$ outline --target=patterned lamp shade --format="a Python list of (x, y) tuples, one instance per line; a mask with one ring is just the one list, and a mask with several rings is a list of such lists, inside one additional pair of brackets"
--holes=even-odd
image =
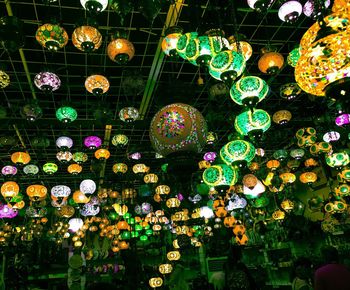
[(283, 21), (285, 22), (292, 23), (296, 21), (301, 14), (303, 9), (302, 5), (299, 1), (293, 0), (286, 1), (286, 2), (280, 6), (278, 13), (279, 18)]
[(128, 166), (124, 163), (117, 163), (115, 164), (114, 164), (112, 169), (114, 173), (118, 174), (119, 173), (125, 174), (127, 172), (128, 168)]
[(112, 145), (117, 146), (123, 146), (127, 145), (127, 144), (129, 140), (127, 136), (123, 134), (118, 134), (114, 136), (113, 135), (112, 141)]
[(96, 190), (96, 184), (93, 180), (89, 179), (84, 179), (80, 184), (80, 191), (84, 194), (93, 194)]
[(35, 102), (31, 102), (29, 103), (24, 105), (21, 109), (21, 115), (27, 120), (33, 122), (38, 119), (42, 116), (42, 110), (40, 106)]
[(59, 151), (56, 155), (57, 160), (63, 163), (67, 163), (72, 160), (72, 153), (68, 151)]
[(233, 167), (228, 165), (222, 164), (217, 164), (219, 165), (214, 165), (204, 170), (203, 175), (203, 182), (210, 186), (220, 186), (224, 185), (229, 186), (233, 185), (237, 182), (238, 178), (238, 174), (236, 169)]
[(291, 183), (295, 182), (296, 178), (295, 174), (287, 172), (283, 173), (282, 173), (278, 176), (282, 179), (283, 183)]
[(279, 110), (273, 114), (273, 118), (272, 118), (274, 123), (281, 125), (287, 124), (291, 119), (292, 118), (292, 114), (287, 110)]
[(60, 121), (64, 123), (68, 123), (72, 122), (77, 119), (77, 112), (74, 108), (66, 106), (64, 106), (57, 109), (56, 114), (56, 118)]
[(311, 184), (315, 182), (316, 182), (317, 178), (317, 174), (311, 171), (309, 172), (305, 172), (300, 175), (299, 180), (303, 183), (307, 184)]
[(11, 161), (16, 164), (19, 165), (24, 165), (29, 163), (31, 159), (30, 155), (28, 153), (24, 152), (21, 152), (20, 151), (13, 153), (11, 156)]
[(184, 34), (179, 38), (176, 46), (176, 50), (178, 54), (181, 58), (186, 59), (186, 49), (191, 39), (194, 39), (198, 37), (198, 33), (196, 32), (190, 32)]
[(80, 2), (84, 9), (91, 13), (98, 13), (103, 11), (107, 8), (108, 4), (108, 0), (80, 0)]
[(244, 57), (246, 61), (248, 61), (252, 55), (253, 51), (253, 50), (251, 46), (248, 42), (244, 41), (236, 41), (235, 37), (234, 36), (230, 36), (228, 39), (229, 43), (230, 44), (229, 49), (239, 53), (243, 54)]
[(82, 172), (82, 166), (77, 163), (72, 163), (74, 164), (69, 165), (67, 169), (68, 172), (73, 175), (76, 175)]
[(120, 120), (121, 120), (124, 122), (128, 122), (128, 123), (136, 121), (139, 117), (139, 113), (138, 109), (137, 109), (133, 107), (125, 107), (120, 110), (119, 115)]
[(2, 167), (1, 172), (4, 176), (13, 176), (17, 174), (17, 168), (15, 166), (9, 165), (5, 165), (7, 166)]
[(235, 119), (234, 126), (237, 132), (244, 136), (251, 135), (252, 133), (253, 137), (257, 132), (261, 132), (262, 133), (266, 131), (270, 128), (271, 124), (271, 119), (269, 114), (265, 111), (261, 109), (256, 109), (254, 110), (249, 110), (242, 113), (238, 115)]
[(130, 41), (125, 38), (119, 37), (121, 38), (116, 38), (111, 41), (108, 45), (107, 49), (107, 53), (110, 59), (114, 62), (121, 65), (125, 64), (133, 58), (135, 54), (135, 50), (134, 45)]
[(158, 176), (156, 174), (152, 173), (149, 173), (144, 176), (144, 181), (145, 183), (149, 183), (153, 184), (158, 182)]
[(65, 185), (58, 185), (53, 187), (52, 187), (51, 191), (51, 195), (55, 197), (68, 197), (71, 193), (71, 188)]
[(283, 67), (284, 63), (284, 57), (280, 53), (273, 51), (269, 51), (265, 53), (263, 53), (258, 62), (258, 67), (260, 71), (266, 74), (274, 74), (276, 73)]
[(34, 184), (36, 185), (31, 185), (27, 187), (26, 192), (30, 200), (35, 201), (39, 201), (45, 199), (47, 195), (47, 189), (45, 186), (38, 184)]
[(61, 85), (61, 81), (57, 75), (51, 72), (41, 72), (37, 74), (34, 79), (34, 83), (36, 86), (36, 87), (45, 92), (47, 92), (56, 91)]
[(287, 61), (287, 62), (290, 66), (294, 67), (296, 66), (299, 59), (301, 55), (301, 49), (299, 46), (295, 48), (288, 54)]
[(161, 287), (163, 284), (163, 279), (160, 277), (154, 277), (149, 279), (149, 283), (150, 287), (154, 288), (153, 289)]
[(57, 138), (56, 143), (56, 145), (59, 149), (64, 150), (70, 149), (73, 145), (73, 141), (70, 137), (64, 136), (60, 136), (62, 137)]
[(141, 173), (141, 174), (149, 172), (150, 168), (148, 167), (144, 164), (140, 163), (141, 164), (135, 164), (132, 169), (135, 174)]
[(64, 28), (58, 25), (54, 24), (44, 24), (37, 29), (36, 34), (36, 40), (44, 47), (51, 51), (56, 51), (59, 49), (63, 48), (68, 42), (68, 35)]
[(343, 113), (345, 114), (342, 114), (336, 117), (335, 122), (337, 126), (342, 126), (349, 125), (350, 123), (350, 114), (349, 114)]
[(278, 160), (272, 159), (270, 160), (266, 163), (266, 167), (272, 171), (277, 169), (280, 165), (280, 162)]
[(292, 149), (290, 152), (290, 156), (293, 158), (297, 159), (301, 159), (305, 154), (305, 150), (301, 148), (296, 148), (298, 149)]
[(19, 194), (19, 190), (20, 190), (19, 186), (16, 182), (12, 181), (8, 181), (3, 183), (0, 190), (2, 195), (5, 199), (6, 200), (11, 200), (11, 199)]
[(341, 152), (336, 152), (326, 156), (326, 162), (328, 166), (335, 168), (341, 168), (349, 164), (350, 160), (350, 158), (347, 152), (345, 151)]
[(98, 29), (92, 26), (81, 26), (76, 28), (73, 32), (72, 37), (72, 42), (75, 47), (80, 50), (86, 52), (91, 52), (98, 49), (101, 46), (102, 42), (102, 36)]
[(38, 174), (39, 170), (39, 167), (37, 165), (31, 164), (27, 164), (29, 165), (24, 166), (23, 171), (26, 175), (33, 176), (37, 174)]
[(87, 91), (95, 95), (100, 95), (106, 93), (108, 90), (110, 85), (108, 79), (102, 75), (92, 75), (88, 77), (85, 82), (85, 87)]
[(247, 141), (241, 140), (235, 140), (228, 143), (221, 148), (220, 153), (221, 159), (228, 165), (235, 164), (233, 165), (241, 166), (253, 160), (255, 156), (256, 152), (254, 145)]
[(88, 159), (88, 155), (86, 153), (82, 152), (79, 151), (74, 153), (72, 158), (74, 162), (78, 163), (79, 164), (86, 162)]
[(6, 87), (10, 84), (10, 79), (9, 75), (5, 72), (1, 70), (0, 71), (0, 88), (2, 88), (2, 89)]
[(56, 171), (57, 173), (58, 167), (55, 163), (52, 163), (48, 162), (43, 165), (43, 171), (48, 174), (50, 175), (55, 173)]
[(278, 160), (281, 161), (286, 160), (284, 159), (288, 158), (288, 151), (284, 149), (280, 149), (278, 150), (273, 153), (273, 157)]
[(96, 150), (94, 154), (97, 159), (101, 160), (105, 160), (109, 158), (110, 157), (110, 153), (108, 149), (101, 148), (101, 149)]
[(298, 95), (300, 95), (302, 91), (298, 84), (296, 83), (286, 83), (280, 87), (280, 97), (287, 100), (291, 100), (295, 99)]
[(239, 105), (243, 105), (253, 107), (259, 102), (263, 100), (267, 95), (269, 91), (269, 87), (265, 81), (258, 77), (252, 76), (246, 76), (248, 77), (243, 77), (239, 80), (231, 87), (230, 91), (230, 95), (232, 100)]
[(97, 136), (89, 136), (84, 139), (84, 145), (88, 148), (92, 150), (97, 148), (101, 146), (102, 144), (102, 139)]
[(164, 38), (162, 42), (162, 51), (168, 56), (173, 56), (177, 55), (176, 47), (179, 39), (182, 35), (183, 28), (177, 26), (173, 26), (168, 28), (165, 33), (166, 36)]

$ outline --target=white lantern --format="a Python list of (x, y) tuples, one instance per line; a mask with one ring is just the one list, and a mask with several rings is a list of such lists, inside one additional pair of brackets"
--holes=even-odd
[(212, 209), (211, 208), (207, 206), (204, 206), (200, 208), (200, 216), (206, 218), (210, 218), (214, 217), (214, 213)]
[(299, 1), (291, 0), (293, 1), (288, 1), (283, 4), (279, 9), (278, 14), (279, 17), (282, 21), (291, 23), (296, 21), (301, 14), (303, 9), (302, 5)]
[(93, 180), (89, 179), (84, 179), (80, 184), (80, 191), (85, 194), (93, 194), (95, 192), (96, 188), (96, 184)]
[(56, 146), (59, 148), (63, 150), (66, 149), (70, 149), (73, 145), (73, 141), (70, 137), (64, 136), (60, 136), (62, 137), (57, 138), (56, 142)]
[(31, 164), (26, 165), (23, 169), (23, 171), (26, 175), (30, 175), (32, 176), (36, 175), (39, 171), (39, 167), (37, 165)]
[(69, 227), (68, 229), (73, 232), (76, 232), (81, 229), (84, 223), (82, 219), (80, 218), (74, 218), (70, 219), (68, 223), (69, 223)]
[(258, 180), (256, 185), (251, 189), (248, 187), (244, 185), (243, 188), (243, 192), (246, 197), (250, 199), (256, 198), (260, 196), (265, 190), (265, 187), (263, 183), (259, 180)]
[(71, 193), (71, 188), (65, 185), (58, 185), (53, 187), (52, 187), (51, 191), (51, 195), (52, 195), (56, 197), (68, 197)]

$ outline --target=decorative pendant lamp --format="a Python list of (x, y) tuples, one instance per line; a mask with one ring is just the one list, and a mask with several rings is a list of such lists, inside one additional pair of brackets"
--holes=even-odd
[(92, 75), (86, 78), (85, 85), (86, 90), (92, 94), (97, 95), (95, 96), (101, 95), (105, 93), (109, 90), (109, 86), (110, 86), (108, 79), (102, 75)]
[(293, 159), (294, 158), (298, 160), (301, 159), (304, 155), (305, 154), (305, 150), (301, 148), (296, 148), (298, 149), (293, 149), (290, 151), (290, 155)]
[(41, 107), (37, 104), (38, 103), (34, 101), (24, 105), (21, 109), (21, 115), (27, 120), (31, 122), (33, 122), (40, 118), (42, 115), (42, 111)]
[(65, 185), (57, 185), (53, 187), (52, 187), (51, 191), (51, 195), (53, 195), (55, 197), (68, 197), (71, 193), (71, 188)]
[(278, 149), (280, 150), (276, 150), (273, 154), (273, 157), (278, 160), (281, 161), (282, 161), (288, 158), (288, 151), (284, 149)]
[(215, 143), (218, 139), (218, 137), (216, 133), (211, 131), (210, 130), (207, 134), (206, 139), (206, 143), (209, 145), (211, 145)]
[(89, 53), (96, 50), (101, 46), (102, 42), (102, 36), (98, 29), (92, 26), (85, 25), (83, 26), (78, 27), (73, 31), (72, 38), (72, 42), (75, 47), (80, 50)]
[(330, 6), (331, 2), (330, 0), (309, 0), (307, 1), (306, 1), (303, 7), (303, 14), (306, 16), (316, 20), (318, 18), (323, 14), (327, 7), (328, 8)]
[(282, 125), (286, 124), (291, 120), (292, 116), (292, 114), (287, 110), (279, 110), (273, 114), (273, 122), (277, 124)]
[(214, 160), (215, 162), (216, 156), (217, 158), (217, 153), (215, 152), (208, 151), (210, 152), (206, 152), (203, 157), (204, 160), (210, 162), (211, 164)]
[(11, 199), (19, 194), (19, 190), (20, 190), (19, 186), (16, 182), (12, 181), (8, 181), (3, 183), (0, 190), (2, 195), (6, 201), (10, 201)]
[(82, 152), (75, 152), (72, 157), (73, 161), (79, 164), (86, 162), (88, 159), (88, 157), (86, 153)]
[(298, 85), (297, 83), (289, 83), (282, 85), (280, 88), (280, 94), (281, 98), (288, 100), (292, 100), (294, 99), (301, 94), (302, 90), (301, 89)]
[(59, 151), (56, 155), (56, 157), (58, 161), (63, 163), (67, 163), (72, 160), (72, 153), (68, 151)]
[(247, 3), (249, 7), (257, 11), (257, 12), (261, 12), (265, 11), (272, 5), (273, 1), (274, 0), (247, 0)]
[(64, 28), (56, 24), (49, 24), (49, 23), (41, 26), (37, 29), (36, 34), (36, 39), (41, 45), (49, 50), (54, 52), (62, 48), (68, 43), (68, 39), (69, 39), (68, 35)]
[(17, 174), (17, 168), (15, 166), (9, 165), (5, 165), (7, 166), (2, 167), (1, 171), (2, 175), (9, 177), (7, 176), (13, 176)]
[(115, 174), (122, 173), (120, 174), (125, 174), (127, 172), (128, 168), (128, 166), (124, 163), (117, 163), (115, 164), (114, 164), (112, 169)]
[(348, 165), (350, 161), (350, 158), (347, 152), (345, 151), (341, 151), (343, 152), (336, 152), (326, 156), (326, 161), (327, 165), (333, 168), (337, 168), (338, 169), (344, 167)]
[(134, 56), (135, 54), (135, 50), (134, 45), (125, 37), (127, 36), (125, 32), (121, 31), (118, 32), (112, 36), (112, 39), (107, 48), (107, 53), (110, 59), (118, 64), (123, 65), (130, 61)]
[(336, 131), (328, 131), (330, 132), (326, 132), (323, 136), (323, 141), (328, 142), (326, 143), (338, 141), (340, 138), (340, 133), (339, 133)]
[(101, 149), (96, 150), (94, 154), (97, 159), (100, 160), (105, 160), (109, 158), (110, 157), (110, 153), (108, 149), (103, 148), (99, 148)]
[(14, 164), (19, 165), (24, 165), (29, 163), (31, 159), (30, 155), (28, 153), (20, 151), (16, 152), (11, 155), (11, 160)]
[(232, 164), (237, 166), (240, 167), (247, 163), (248, 163), (254, 159), (256, 151), (254, 146), (250, 142), (242, 140), (235, 140), (230, 142), (229, 142), (221, 148), (220, 153), (221, 158), (226, 164), (230, 165)]
[(176, 50), (179, 56), (184, 59), (186, 60), (186, 50), (187, 46), (190, 42), (192, 39), (196, 39), (198, 37), (198, 33), (196, 32), (190, 32), (183, 34), (178, 40), (176, 47)]
[(246, 76), (248, 77), (243, 77), (239, 80), (231, 87), (230, 92), (231, 99), (236, 103), (240, 105), (244, 105), (250, 107), (254, 107), (258, 103), (264, 99), (267, 95), (269, 91), (269, 87), (265, 81), (258, 77), (252, 76)]
[(120, 110), (119, 115), (120, 120), (121, 120), (128, 123), (136, 121), (139, 117), (139, 113), (138, 109), (137, 109), (133, 107), (125, 107)]
[(251, 46), (248, 42), (240, 40), (241, 41), (237, 41), (234, 36), (230, 36), (228, 39), (229, 45), (229, 49), (234, 51), (243, 55), (246, 61), (248, 61), (252, 55), (253, 51), (252, 47)]
[(127, 145), (128, 141), (129, 141), (127, 136), (123, 134), (118, 134), (114, 136), (113, 135), (112, 141), (112, 145), (117, 146), (123, 146)]
[(27, 187), (26, 192), (30, 200), (35, 201), (45, 200), (47, 193), (47, 189), (45, 186), (38, 184), (34, 184), (36, 185), (31, 185)]
[(249, 110), (241, 113), (235, 118), (234, 127), (238, 133), (245, 136), (249, 135), (255, 138), (261, 138), (262, 134), (270, 128), (271, 124), (271, 119), (269, 114), (265, 111), (261, 109), (254, 109), (253, 111)]
[(101, 146), (102, 144), (102, 139), (97, 136), (89, 136), (84, 139), (84, 145), (88, 148), (92, 150), (93, 150)]
[(85, 9), (89, 12), (94, 14), (99, 13), (103, 11), (107, 8), (108, 4), (108, 0), (80, 0), (80, 2), (84, 9)]
[(43, 165), (43, 171), (48, 174), (51, 175), (58, 171), (58, 166), (54, 163), (48, 162)]
[(284, 63), (284, 58), (282, 54), (278, 53), (276, 49), (271, 47), (266, 47), (261, 50), (262, 54), (258, 62), (258, 67), (260, 71), (266, 74), (275, 74), (283, 67)]
[(36, 75), (34, 79), (34, 83), (38, 89), (39, 89), (45, 92), (50, 92), (55, 91), (60, 88), (61, 82), (61, 81), (57, 75), (51, 72), (45, 71), (46, 72), (41, 72)]
[(8, 74), (2, 70), (0, 70), (0, 88), (3, 89), (9, 85), (10, 83), (10, 78)]
[(296, 22), (296, 21), (301, 14), (303, 9), (303, 8), (300, 2), (295, 0), (290, 0), (292, 1), (287, 1), (283, 4), (280, 7), (278, 13), (279, 18), (283, 21), (288, 23), (292, 23)]
[(77, 175), (82, 172), (82, 166), (77, 163), (72, 163), (74, 164), (70, 164), (67, 169), (68, 172), (73, 175)]
[(183, 30), (181, 27), (175, 26), (171, 26), (173, 27), (169, 27), (165, 32), (165, 36), (162, 42), (162, 50), (167, 56), (171, 56), (172, 57), (177, 55), (176, 46), (177, 48), (177, 43), (179, 39), (182, 35)]
[(77, 119), (77, 112), (74, 108), (66, 106), (64, 106), (57, 109), (56, 114), (56, 118), (60, 121), (64, 123), (68, 123), (72, 122)]
[(29, 165), (24, 166), (23, 170), (24, 174), (29, 176), (33, 176), (37, 174), (38, 174), (39, 170), (39, 167), (37, 165), (31, 164), (27, 164)]
[(56, 146), (63, 151), (67, 150), (71, 148), (72, 148), (73, 144), (73, 140), (69, 137), (65, 136), (61, 136), (57, 138), (56, 142)]
[(84, 194), (93, 194), (96, 190), (96, 184), (93, 180), (89, 179), (84, 179), (80, 184), (80, 191)]
[(343, 114), (338, 115), (335, 120), (335, 124), (338, 126), (342, 126), (349, 125), (350, 123), (350, 114), (343, 113)]
[(290, 66), (294, 67), (296, 66), (299, 59), (301, 55), (301, 48), (302, 47), (298, 46), (292, 50), (288, 55), (287, 60), (287, 62)]
[(302, 183), (311, 185), (312, 183), (316, 182), (317, 178), (317, 174), (311, 171), (309, 172), (305, 172), (300, 175), (299, 179)]

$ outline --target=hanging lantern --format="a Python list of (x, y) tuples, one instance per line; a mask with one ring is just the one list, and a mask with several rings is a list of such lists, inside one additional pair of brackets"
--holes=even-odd
[(165, 36), (162, 42), (162, 50), (167, 56), (171, 56), (172, 57), (176, 55), (177, 55), (176, 46), (177, 48), (177, 43), (179, 39), (182, 35), (183, 30), (181, 27), (175, 26), (171, 26), (173, 27), (169, 27), (165, 32)]
[(98, 13), (103, 11), (107, 8), (108, 4), (108, 0), (80, 0), (80, 2), (84, 9), (91, 13)]
[(216, 133), (215, 132), (209, 131), (207, 134), (206, 139), (206, 143), (209, 145), (213, 144), (217, 141), (218, 137)]
[(142, 154), (140, 152), (136, 151), (137, 152), (132, 152), (128, 154), (128, 158), (134, 160), (140, 160), (142, 156)]
[(285, 218), (285, 214), (284, 212), (280, 210), (275, 210), (277, 211), (273, 212), (272, 217), (274, 220), (283, 220)]
[(55, 163), (45, 163), (43, 166), (43, 171), (48, 174), (50, 175), (55, 173), (56, 171), (57, 173), (58, 167)]
[(135, 49), (133, 44), (128, 40), (124, 36), (122, 32), (118, 32), (118, 34), (117, 35), (112, 37), (112, 41), (108, 44), (107, 51), (107, 53), (110, 59), (118, 64), (123, 65), (124, 65), (134, 57), (135, 53)]
[(299, 178), (300, 181), (305, 184), (309, 184), (309, 185), (315, 182), (316, 182), (317, 178), (317, 174), (313, 172), (305, 172), (301, 174)]
[(73, 161), (79, 164), (86, 162), (88, 159), (88, 157), (86, 153), (82, 152), (75, 152), (72, 157)]
[(299, 46), (295, 48), (288, 54), (287, 61), (287, 63), (294, 68), (296, 66), (299, 59), (301, 55), (301, 47)]
[(168, 264), (163, 264), (159, 265), (158, 269), (161, 274), (166, 275), (164, 274), (169, 274), (171, 273), (173, 269), (172, 265), (167, 263)]
[(89, 179), (86, 179), (81, 182), (79, 187), (81, 192), (84, 194), (93, 194), (96, 190), (96, 184), (93, 180)]
[(198, 37), (198, 33), (196, 32), (188, 32), (190, 33), (186, 33), (181, 36), (180, 37), (177, 42), (176, 49), (178, 55), (184, 59), (186, 59), (186, 49), (191, 39), (194, 39)]
[(211, 163), (211, 162), (215, 161), (216, 157), (217, 157), (217, 153), (215, 152), (206, 152), (203, 157), (204, 160)]
[(38, 89), (39, 89), (45, 92), (49, 92), (56, 91), (61, 85), (61, 81), (57, 75), (51, 72), (41, 72), (37, 74), (34, 79), (34, 83)]
[(113, 136), (112, 140), (112, 144), (115, 146), (123, 146), (127, 145), (128, 141), (129, 141), (127, 136), (123, 134), (116, 134), (118, 135)]
[(324, 141), (328, 143), (338, 141), (340, 138), (340, 133), (339, 133), (336, 131), (328, 131), (330, 132), (326, 132), (323, 136), (323, 141)]
[(56, 114), (56, 118), (60, 121), (64, 123), (68, 123), (72, 122), (77, 119), (77, 112), (74, 108), (66, 106), (64, 106), (57, 109)]
[(288, 172), (284, 172), (286, 173), (282, 173), (278, 176), (282, 179), (282, 182), (287, 184), (288, 183), (290, 184), (295, 182), (296, 178), (295, 174)]
[(147, 165), (140, 163), (142, 164), (135, 164), (132, 169), (135, 174), (141, 173), (141, 174), (149, 172), (150, 168), (146, 166)]
[[(18, 215), (18, 211), (12, 208), (5, 204), (6, 205), (1, 204), (0, 207), (0, 218), (6, 219), (7, 218), (11, 219), (17, 216)], [(0, 237), (0, 242), (2, 242), (1, 238), (5, 238), (4, 237)]]
[(171, 189), (170, 188), (169, 186), (165, 185), (160, 185), (158, 186), (157, 186), (155, 190), (156, 194), (163, 195), (167, 195), (169, 194)]
[(181, 202), (178, 198), (170, 198), (166, 200), (166, 206), (169, 208), (178, 208), (180, 206)]
[(144, 178), (144, 182), (147, 183), (151, 183), (153, 184), (158, 182), (158, 177), (157, 175), (152, 173), (149, 173), (145, 175)]
[(279, 110), (273, 114), (273, 119), (272, 117), (274, 123), (281, 125), (287, 124), (291, 119), (292, 118), (292, 114), (287, 110)]
[(228, 165), (222, 164), (217, 164), (219, 165), (214, 165), (204, 170), (203, 175), (202, 175), (204, 183), (210, 186), (223, 186), (221, 185), (231, 186), (235, 184), (238, 180), (238, 174), (237, 170), (233, 167)]
[(76, 232), (81, 229), (82, 229), (82, 228), (84, 224), (83, 220), (80, 218), (71, 218), (68, 222), (69, 225), (68, 230), (73, 231), (71, 232)]
[(11, 161), (17, 165), (24, 165), (29, 163), (31, 159), (30, 155), (29, 154), (25, 152), (19, 152), (21, 151), (17, 152), (16, 152), (11, 155)]
[(205, 160), (202, 160), (198, 162), (198, 167), (200, 170), (208, 168), (211, 166), (210, 162), (209, 162)]
[(249, 135), (255, 138), (261, 138), (263, 132), (266, 132), (270, 128), (271, 124), (271, 119), (269, 114), (265, 111), (261, 109), (254, 109), (253, 111), (249, 110), (241, 113), (235, 118), (234, 127), (238, 133), (245, 136)]
[(258, 77), (250, 76), (240, 78), (235, 84), (233, 84), (230, 90), (230, 95), (232, 100), (239, 105), (243, 105), (253, 107), (258, 103), (264, 99), (267, 95), (269, 91), (269, 87), (265, 81)]
[(337, 116), (335, 120), (335, 124), (338, 126), (342, 126), (349, 125), (350, 123), (350, 114), (342, 114), (338, 116)]
[(349, 196), (350, 194), (350, 185), (346, 184), (340, 184), (340, 185), (334, 188), (334, 191), (336, 195), (342, 197)]
[(209, 74), (214, 78), (222, 81), (230, 85), (242, 74), (245, 69), (246, 63), (244, 56), (240, 53), (236, 52), (232, 50), (226, 50), (220, 52), (213, 57), (212, 58), (209, 65)]
[(318, 166), (318, 162), (314, 159), (312, 158), (308, 158), (304, 163), (305, 167), (314, 167)]
[(36, 34), (36, 39), (41, 45), (49, 50), (54, 52), (64, 47), (68, 42), (68, 35), (64, 28), (58, 25), (54, 24), (44, 24), (37, 29)]
[(296, 21), (301, 14), (303, 9), (303, 8), (300, 2), (295, 0), (290, 0), (281, 5), (278, 12), (278, 15), (281, 20), (288, 23), (292, 23)]
[(79, 190), (78, 190), (74, 192), (72, 197), (74, 202), (78, 204), (85, 204), (89, 202), (90, 200), (90, 198), (89, 198), (83, 193)]
[(61, 151), (56, 154), (56, 158), (59, 159), (57, 160), (63, 163), (67, 163), (72, 160), (72, 153), (68, 151)]
[(12, 181), (8, 181), (3, 183), (0, 190), (2, 195), (5, 199), (5, 200), (10, 201), (11, 199), (19, 194), (19, 186), (16, 182)]
[(349, 182), (350, 180), (350, 169), (348, 168), (343, 168), (342, 171), (337, 174), (337, 177), (338, 181), (343, 182)]
[(85, 25), (83, 26), (78, 27), (73, 31), (72, 38), (72, 42), (75, 47), (80, 50), (89, 53), (96, 50), (101, 46), (102, 42), (102, 36), (98, 29), (92, 26), (89, 26)]
[(25, 105), (21, 108), (21, 115), (27, 120), (31, 122), (33, 122), (38, 119), (41, 118), (42, 114), (42, 110), (38, 104), (34, 101), (31, 102)]
[(62, 137), (57, 138), (56, 142), (56, 146), (60, 149), (64, 151), (70, 149), (73, 145), (73, 141), (70, 137), (64, 136), (60, 136)]
[(243, 185), (249, 188), (250, 189), (252, 189), (257, 185), (258, 181), (257, 177), (255, 175), (251, 174), (246, 174), (245, 176), (244, 174), (242, 181)]
[(36, 175), (39, 171), (39, 167), (37, 165), (31, 164), (27, 164), (29, 165), (24, 166), (23, 171), (26, 175), (32, 176)]
[(10, 78), (8, 74), (2, 70), (0, 70), (0, 88), (3, 89), (9, 85), (10, 83)]
[(17, 174), (17, 169), (16, 167), (11, 165), (6, 165), (8, 166), (4, 166), (1, 170), (1, 173), (5, 176), (13, 176)]
[(106, 160), (110, 157), (110, 153), (108, 149), (101, 148), (97, 150), (96, 150), (94, 154), (97, 159), (102, 160)]
[(306, 16), (316, 20), (321, 16), (322, 16), (323, 10), (324, 10), (330, 6), (331, 2), (330, 0), (323, 0), (319, 1), (315, 0), (307, 0), (303, 7), (303, 14)]
[(157, 277), (149, 279), (149, 283), (150, 287), (155, 288), (161, 287), (163, 284), (163, 279), (160, 277)]
[(293, 160), (289, 160), (287, 163), (287, 167), (293, 171), (297, 170), (300, 165), (300, 161), (296, 159), (291, 159)]
[(61, 197), (68, 197), (71, 193), (71, 188), (65, 185), (58, 185), (53, 187), (52, 187), (51, 191), (51, 195), (58, 198)]
[(255, 172), (259, 170), (260, 168), (260, 167), (259, 163), (255, 162), (251, 162), (248, 166), (248, 167), (251, 172)]
[(229, 49), (236, 52), (243, 54), (245, 61), (248, 61), (252, 55), (253, 51), (251, 46), (248, 42), (244, 41), (237, 41), (234, 36), (231, 36), (227, 39), (229, 43), (230, 44)]
[(102, 75), (90, 75), (85, 81), (85, 86), (86, 90), (92, 94), (97, 95), (95, 96), (101, 95), (105, 93), (109, 90), (109, 86), (110, 86), (108, 79)]
[(291, 100), (295, 99), (298, 95), (300, 95), (302, 91), (298, 84), (296, 83), (289, 83), (282, 85), (280, 88), (280, 97), (287, 100)]
[(72, 163), (74, 164), (69, 165), (67, 169), (68, 172), (73, 175), (76, 175), (82, 172), (82, 166), (76, 163)]
[(127, 172), (128, 168), (128, 166), (124, 163), (118, 163), (114, 164), (112, 169), (114, 173), (117, 173), (115, 174), (120, 173), (125, 174)]
[(269, 160), (266, 164), (266, 167), (272, 171), (276, 170), (280, 165), (280, 162), (278, 160), (272, 159), (273, 160)]
[(326, 162), (328, 166), (335, 168), (341, 168), (349, 164), (350, 160), (348, 153), (345, 151), (341, 152), (336, 152), (326, 156)]
[(272, 48), (265, 48), (263, 49), (262, 50), (262, 54), (258, 62), (258, 67), (261, 72), (267, 74), (275, 74), (283, 67), (284, 63), (284, 57), (279, 53)]
[(128, 122), (128, 123), (136, 121), (138, 118), (139, 120), (139, 113), (138, 109), (137, 109), (133, 107), (125, 107), (120, 110), (119, 115), (120, 120), (121, 120), (124, 122)]
[(93, 150), (101, 146), (102, 144), (102, 139), (97, 136), (89, 136), (84, 139), (84, 145), (88, 148), (92, 150)]
[(231, 164), (239, 166), (239, 167), (246, 163), (248, 163), (254, 159), (255, 155), (255, 147), (250, 142), (242, 140), (235, 140), (228, 143), (221, 148), (220, 153), (221, 158), (227, 165), (231, 165)]
[(286, 159), (287, 157), (288, 159), (288, 154), (287, 150), (283, 149), (278, 149), (280, 150), (275, 151), (273, 155), (274, 158), (280, 161), (282, 161)]
[(259, 12), (261, 12), (265, 11), (272, 5), (273, 1), (274, 0), (247, 0), (247, 3), (250, 8), (255, 10)]
[(180, 259), (181, 257), (181, 255), (179, 251), (171, 251), (167, 253), (167, 259), (170, 261), (176, 261)]
[(36, 185), (31, 185), (27, 187), (26, 192), (30, 200), (34, 201), (38, 201), (43, 200), (46, 198), (47, 194), (47, 189), (45, 186), (38, 184), (34, 184)]
[(301, 148), (296, 148), (298, 149), (293, 149), (290, 151), (290, 155), (291, 157), (299, 160), (300, 159), (304, 156), (305, 152), (305, 150)]

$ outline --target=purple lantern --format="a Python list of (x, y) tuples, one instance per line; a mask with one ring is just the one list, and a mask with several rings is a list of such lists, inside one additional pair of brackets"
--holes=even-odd
[(61, 82), (58, 76), (55, 74), (51, 72), (40, 72), (35, 76), (34, 81), (35, 85), (41, 90), (47, 92), (55, 91), (60, 87), (61, 83)]
[(130, 159), (137, 160), (141, 159), (141, 157), (142, 157), (140, 152), (133, 152), (135, 153), (131, 153), (129, 156)]
[(348, 125), (350, 122), (350, 114), (342, 114), (338, 116), (335, 120), (335, 122), (337, 126), (341, 126)]
[(11, 219), (17, 216), (18, 212), (18, 211), (11, 208), (8, 205), (0, 204), (0, 218), (9, 218)]
[(101, 138), (100, 138), (96, 136), (89, 136), (84, 139), (84, 145), (90, 149), (92, 149), (92, 150), (97, 148), (101, 146), (102, 142)]
[(5, 176), (13, 176), (17, 174), (17, 169), (16, 167), (11, 165), (7, 165), (2, 168), (1, 173)]
[(203, 157), (203, 159), (211, 163), (211, 162), (215, 161), (216, 157), (217, 157), (217, 153), (215, 152), (206, 152)]

